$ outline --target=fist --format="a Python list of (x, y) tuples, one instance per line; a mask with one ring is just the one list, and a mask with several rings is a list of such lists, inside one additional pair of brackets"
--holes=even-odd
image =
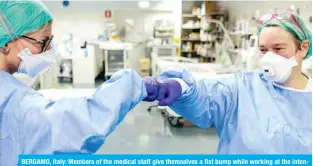
[(158, 95), (159, 87), (159, 83), (154, 77), (148, 76), (146, 78), (145, 76), (143, 80), (146, 88), (147, 93), (147, 97), (144, 99), (142, 100), (145, 101), (151, 102), (156, 100)]
[(179, 82), (175, 80), (171, 79), (169, 79), (162, 82), (159, 85), (159, 89), (157, 99), (159, 101), (159, 105), (162, 106), (168, 106), (172, 104), (180, 97), (182, 92), (182, 88)]

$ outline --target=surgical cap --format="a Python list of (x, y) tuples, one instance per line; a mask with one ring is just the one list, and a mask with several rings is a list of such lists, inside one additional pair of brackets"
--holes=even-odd
[(42, 2), (34, 0), (18, 1), (4, 1), (0, 0), (0, 48), (4, 46), (12, 40), (12, 38), (15, 39), (21, 36), (34, 31), (38, 29), (52, 20), (52, 16), (46, 7)]
[(289, 32), (298, 40), (302, 42), (305, 40), (308, 40), (310, 44), (310, 46), (307, 54), (304, 59), (307, 59), (312, 56), (312, 35), (310, 31), (308, 30), (303, 21), (299, 16), (295, 15), (294, 15), (296, 20), (299, 24), (299, 26), (291, 19), (290, 18), (290, 14), (286, 13), (284, 13), (277, 15), (281, 18), (284, 18), (282, 19), (277, 19), (273, 18), (266, 22), (265, 22), (260, 26), (259, 33), (260, 35), (260, 33), (264, 27), (271, 25), (276, 25), (280, 27), (281, 27)]

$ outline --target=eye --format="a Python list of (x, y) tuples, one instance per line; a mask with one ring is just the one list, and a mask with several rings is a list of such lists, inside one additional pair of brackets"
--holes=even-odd
[(282, 48), (278, 47), (279, 48), (274, 48), (275, 51), (279, 52), (284, 50), (286, 48)]
[(263, 48), (261, 48), (259, 49), (261, 54), (265, 54), (267, 51), (267, 49)]

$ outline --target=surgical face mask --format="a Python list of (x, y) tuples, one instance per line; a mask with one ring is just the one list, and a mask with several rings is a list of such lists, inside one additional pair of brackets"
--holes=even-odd
[(42, 53), (35, 55), (32, 54), (28, 48), (27, 48), (23, 50), (17, 55), (22, 60), (20, 64), (17, 72), (26, 74), (32, 78), (41, 73), (45, 71), (49, 68), (52, 63), (54, 59), (54, 49), (51, 49)]
[(291, 74), (292, 70), (292, 68), (298, 65), (296, 60), (294, 56), (290, 58), (289, 59), (276, 54), (272, 52), (268, 52), (261, 58), (260, 62), (261, 70), (264, 74), (266, 78), (270, 81), (279, 83), (283, 83), (287, 81)]

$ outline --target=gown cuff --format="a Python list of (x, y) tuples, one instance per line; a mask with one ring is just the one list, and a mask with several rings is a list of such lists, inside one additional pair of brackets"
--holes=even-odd
[(183, 80), (179, 78), (168, 78), (170, 79), (178, 81), (180, 83), (182, 90), (182, 95), (185, 91), (186, 93), (186, 91), (189, 87), (189, 85)]

